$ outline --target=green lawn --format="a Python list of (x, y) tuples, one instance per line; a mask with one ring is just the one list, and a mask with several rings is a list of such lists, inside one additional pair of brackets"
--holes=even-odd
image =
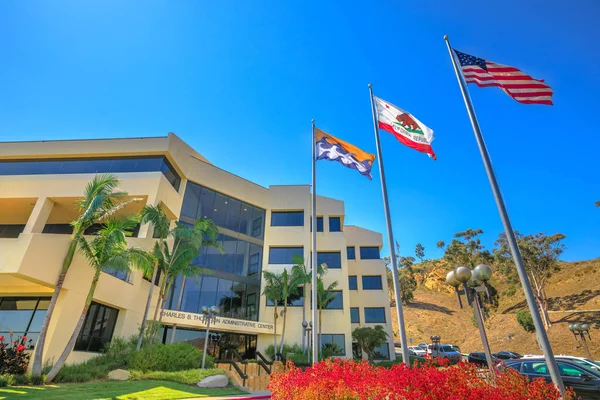
[(34, 399), (55, 400), (105, 400), (114, 399), (123, 400), (127, 399), (156, 400), (186, 399), (200, 397), (232, 395), (245, 393), (235, 388), (213, 389), (204, 389), (172, 382), (162, 381), (127, 381), (123, 382), (111, 381), (97, 381), (99, 382), (63, 384), (44, 386), (20, 386), (4, 388), (0, 388), (0, 400)]

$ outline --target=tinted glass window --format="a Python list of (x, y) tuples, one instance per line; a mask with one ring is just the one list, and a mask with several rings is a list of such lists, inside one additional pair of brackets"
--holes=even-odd
[(0, 238), (18, 238), (19, 234), (23, 232), (25, 225), (10, 224), (6, 224), (4, 225), (0, 225)]
[(46, 224), (43, 229), (42, 233), (53, 234), (72, 234), (73, 228), (70, 224)]
[(343, 309), (343, 296), (342, 291), (335, 291), (335, 297), (323, 308), (325, 309), (332, 310)]
[(381, 276), (377, 275), (379, 276), (362, 276), (362, 289), (365, 290), (381, 290), (382, 288), (382, 281)]
[(271, 226), (304, 226), (304, 211), (272, 211), (271, 220)]
[[(304, 288), (300, 285), (295, 292), (291, 295), (288, 298), (288, 306), (302, 306), (304, 303)], [(274, 302), (270, 300), (266, 299), (266, 305), (269, 306), (273, 306)], [(284, 301), (282, 300), (278, 302), (278, 306), (282, 306), (284, 305)]]
[(264, 230), (266, 211), (262, 209), (255, 207), (254, 209), (252, 227), (252, 232), (251, 236), (262, 239), (264, 236)]
[(369, 259), (380, 259), (380, 252), (378, 247), (360, 247), (360, 258), (364, 260)]
[(5, 336), (5, 343), (9, 340), (11, 330), (13, 333), (13, 340), (17, 340), (25, 335), (28, 339), (22, 344), (28, 349), (33, 349), (37, 340), (50, 301), (50, 297), (0, 297), (0, 336)]
[(366, 307), (364, 308), (365, 318), (365, 322), (368, 323), (385, 323), (386, 321), (385, 314), (385, 310), (383, 307), (379, 308), (371, 307)]
[(242, 203), (241, 207), (240, 216), (240, 223), (239, 232), (247, 235), (252, 236), (252, 229), (253, 213), (254, 207), (246, 203)]
[(561, 376), (578, 377), (582, 374), (586, 374), (587, 372), (574, 366), (568, 364), (562, 363), (559, 362), (558, 365), (560, 373)]
[(217, 226), (221, 226), (225, 227), (226, 223), (227, 211), (228, 201), (228, 197), (219, 193), (216, 193), (215, 198), (213, 213), (212, 219)]
[[(317, 217), (317, 232), (323, 232), (323, 217)], [(311, 221), (311, 232), (312, 230), (312, 219)]]
[(360, 323), (359, 307), (351, 307), (350, 310), (351, 319), (351, 323)]
[(355, 260), (356, 258), (355, 251), (355, 247), (351, 246), (353, 247), (347, 247), (347, 259), (350, 260)]
[(177, 191), (182, 180), (167, 159), (163, 156), (153, 156), (151, 157), (137, 157), (72, 159), (50, 160), (37, 160), (33, 161), (25, 160), (4, 160), (0, 161), (0, 175), (33, 175), (56, 174), (103, 173), (140, 172), (160, 171)]
[(389, 343), (385, 343), (375, 349), (374, 359), (377, 360), (385, 360), (389, 359)]
[[(199, 206), (200, 208), (198, 212), (198, 216), (204, 219), (213, 219), (215, 194), (213, 190), (203, 187), (201, 190), (200, 204)], [(184, 197), (184, 204), (186, 201)]]
[(548, 375), (548, 373), (546, 365), (544, 361), (526, 361), (522, 363), (522, 368), (521, 372), (529, 374)]
[(195, 220), (198, 218), (201, 187), (198, 185), (188, 181), (185, 192), (184, 196), (184, 200), (182, 204), (181, 215)]
[(116, 309), (93, 302), (88, 310), (84, 323), (83, 328), (80, 333), (75, 344), (74, 351), (101, 352), (107, 344), (110, 343), (114, 330), (118, 315), (118, 310)]
[(341, 252), (318, 252), (317, 257), (317, 264), (322, 265), (323, 263), (327, 264), (327, 269), (337, 269), (341, 268)]
[(352, 290), (358, 290), (357, 283), (357, 276), (349, 276), (349, 289)]
[(339, 217), (329, 217), (329, 231), (332, 232), (340, 232), (342, 231), (341, 226), (341, 218)]
[(125, 271), (117, 270), (113, 268), (105, 268), (101, 271), (123, 281), (129, 282), (129, 275), (130, 275), (128, 271)]
[(303, 247), (271, 247), (269, 250), (269, 264), (293, 264), (294, 256), (303, 256)]
[(345, 356), (345, 334), (321, 334), (321, 341), (322, 349), (329, 349), (330, 351), (334, 350), (331, 355), (338, 356)]
[(202, 276), (202, 285), (198, 303), (197, 302), (196, 306), (199, 311), (204, 305), (210, 307), (217, 304), (218, 282), (218, 278), (210, 276)]
[(250, 250), (248, 268), (248, 276), (252, 276), (255, 275), (260, 274), (262, 262), (262, 247), (254, 244), (250, 244)]

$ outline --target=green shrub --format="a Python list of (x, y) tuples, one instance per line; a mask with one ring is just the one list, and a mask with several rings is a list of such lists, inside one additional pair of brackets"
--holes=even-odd
[(516, 318), (518, 323), (522, 326), (525, 331), (530, 332), (534, 332), (535, 328), (532, 317), (530, 312), (525, 310), (521, 310), (516, 313)]
[(43, 385), (45, 381), (46, 377), (46, 375), (41, 375), (43, 376), (31, 376), (31, 384), (34, 385)]
[(13, 385), (27, 385), (31, 384), (31, 374), (20, 374), (18, 375), (14, 375), (14, 381)]
[(306, 353), (299, 352), (301, 353), (292, 353), (288, 354), (287, 360), (294, 362), (294, 364), (299, 364), (301, 365), (310, 363), (309, 358), (312, 360), (312, 357)]
[[(286, 343), (284, 343), (282, 354), (287, 358), (288, 353), (302, 353), (302, 349), (300, 345), (298, 344), (289, 345)], [(272, 360), (274, 360), (274, 349), (273, 345), (269, 345), (265, 350), (265, 355), (271, 359)]]
[(511, 285), (503, 294), (503, 296), (507, 297), (511, 297), (516, 294), (517, 288), (517, 286), (513, 285)]
[(0, 387), (4, 387), (11, 386), (14, 384), (14, 376), (9, 374), (4, 374), (0, 375)]
[(131, 380), (156, 380), (176, 382), (181, 384), (194, 385), (209, 376), (218, 375), (225, 375), (224, 371), (220, 369), (191, 369), (189, 370), (168, 372), (162, 371), (154, 371), (144, 372), (136, 370), (131, 370)]
[[(144, 372), (149, 371), (179, 371), (197, 368), (201, 365), (203, 352), (190, 344), (184, 343), (177, 343), (175, 344), (157, 344), (149, 346), (133, 354), (130, 365), (131, 369), (139, 370)], [(214, 365), (214, 359), (207, 355), (206, 360), (206, 367), (211, 369)]]

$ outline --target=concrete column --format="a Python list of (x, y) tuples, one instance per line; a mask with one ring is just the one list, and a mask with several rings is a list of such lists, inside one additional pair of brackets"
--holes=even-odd
[(42, 233), (54, 205), (54, 204), (49, 198), (45, 197), (39, 197), (37, 200), (35, 205), (24, 229), (23, 233), (27, 234), (30, 233)]

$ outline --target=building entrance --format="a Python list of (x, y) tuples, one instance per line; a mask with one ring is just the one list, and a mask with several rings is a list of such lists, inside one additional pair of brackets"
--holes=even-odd
[[(243, 359), (255, 359), (256, 355), (257, 335), (252, 335), (244, 334), (220, 331), (210, 331), (208, 339), (208, 353), (216, 359), (233, 359), (233, 349), (241, 355)], [(189, 343), (202, 350), (204, 346), (206, 331), (182, 328), (178, 327), (175, 334), (174, 343)], [(172, 327), (167, 327), (163, 333), (163, 343), (169, 343), (171, 337)]]

